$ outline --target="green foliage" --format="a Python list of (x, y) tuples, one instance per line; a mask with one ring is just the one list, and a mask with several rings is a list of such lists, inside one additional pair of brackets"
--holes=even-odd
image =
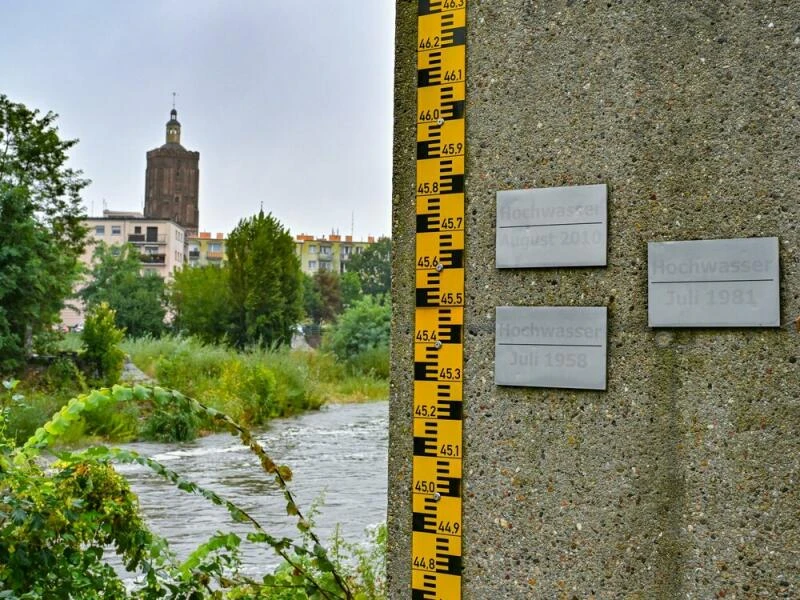
[(323, 271), (319, 271), (312, 277), (303, 274), (304, 288), (304, 302), (307, 315), (315, 325), (325, 321), (333, 322), (342, 311), (342, 294), (339, 276), (333, 273)]
[(126, 598), (123, 583), (103, 558), (105, 547), (112, 546), (129, 569), (137, 569), (145, 563), (147, 551), (153, 539), (139, 516), (137, 500), (125, 481), (111, 466), (99, 461), (55, 462), (45, 472), (34, 459), (43, 445), (68, 432), (81, 418), (81, 412), (88, 404), (87, 400), (75, 399), (46, 424), (21, 449), (5, 436), (5, 414), (0, 412), (0, 590), (6, 590), (4, 597), (32, 599), (59, 598)]
[(86, 230), (82, 222), (85, 215), (80, 199), (80, 192), (89, 182), (80, 177), (80, 172), (67, 168), (67, 152), (78, 140), (60, 140), (55, 123), (57, 115), (49, 112), (43, 115), (0, 94), (0, 194), (0, 299), (0, 372), (9, 372), (22, 364), (33, 339), (51, 328), (58, 320), (59, 312), (79, 274), (79, 257), (83, 249)]
[(102, 385), (112, 385), (118, 382), (121, 374), (124, 361), (124, 352), (118, 347), (123, 338), (124, 332), (116, 327), (114, 311), (103, 301), (91, 308), (86, 317), (82, 338), (85, 348), (83, 357), (87, 364), (92, 380)]
[(352, 374), (370, 375), (383, 380), (388, 380), (389, 376), (389, 348), (385, 345), (381, 345), (372, 348), (368, 348), (348, 358), (347, 362), (349, 369)]
[(184, 441), (192, 440), (197, 437), (201, 422), (201, 418), (193, 405), (183, 396), (157, 392), (153, 395), (152, 404), (152, 412), (145, 422), (142, 431), (143, 436), (147, 439), (163, 442)]
[(376, 295), (389, 294), (391, 287), (391, 238), (380, 238), (377, 242), (366, 247), (363, 252), (351, 256), (347, 263), (347, 271), (358, 274), (364, 294)]
[[(267, 350), (255, 347), (240, 351), (217, 345), (206, 344), (195, 338), (166, 336), (157, 340), (150, 338), (128, 340), (122, 345), (130, 354), (133, 362), (165, 385), (190, 395), (248, 425), (260, 425), (275, 417), (287, 416), (311, 409), (319, 408), (322, 404), (321, 383), (309, 370), (305, 354), (284, 349)], [(149, 423), (179, 419), (180, 415), (169, 416), (154, 409), (147, 417), (144, 432), (151, 438), (166, 439), (170, 436), (153, 435), (154, 427), (158, 432), (165, 427)]]
[[(28, 190), (22, 187), (12, 188), (0, 181), (0, 246), (0, 372), (8, 372), (22, 366), (31, 336), (49, 333), (53, 323), (57, 321), (59, 312), (64, 300), (71, 292), (72, 284), (77, 280), (78, 268), (76, 256), (67, 249), (63, 250), (55, 241), (52, 233), (37, 220), (34, 203)], [(3, 104), (0, 95), (0, 110)]]
[(371, 349), (381, 347), (388, 347), (390, 330), (391, 310), (388, 300), (376, 299), (370, 296), (366, 296), (342, 314), (338, 321), (327, 333), (323, 346), (330, 349), (339, 359), (344, 360)]
[(362, 285), (358, 273), (351, 271), (347, 271), (340, 276), (340, 282), (342, 305), (343, 310), (349, 308), (355, 304), (363, 295)]
[(186, 267), (176, 272), (170, 291), (170, 301), (174, 311), (173, 327), (176, 331), (196, 337), (206, 342), (220, 342), (228, 335), (233, 317), (230, 286), (229, 267), (202, 266), (200, 267)]
[(230, 273), (231, 305), (233, 312), (231, 340), (237, 347), (258, 344), (266, 347), (290, 343), (293, 332), (302, 315), (302, 281), (299, 261), (295, 254), (294, 242), (288, 231), (270, 214), (265, 216), (262, 210), (254, 217), (241, 221), (229, 236), (227, 250)]
[[(159, 339), (145, 338), (124, 341), (122, 346), (137, 366), (166, 386), (176, 389), (230, 415), (243, 424), (252, 425), (265, 423), (268, 418), (293, 415), (306, 410), (319, 408), (326, 399), (347, 400), (384, 399), (388, 396), (387, 378), (382, 378), (389, 368), (385, 346), (352, 357), (352, 363), (340, 360), (331, 353), (275, 349), (271, 350), (253, 347), (241, 352), (219, 345), (206, 344), (194, 338), (165, 336)], [(258, 387), (269, 390), (268, 394), (253, 393)], [(271, 384), (262, 385), (265, 377)], [(256, 386), (251, 381), (261, 382)]]
[[(0, 413), (0, 492), (0, 582), (0, 589), (9, 592), (1, 597), (33, 599), (58, 598), (276, 598), (369, 599), (382, 597), (382, 547), (372, 552), (352, 550), (353, 561), (341, 553), (346, 546), (336, 537), (332, 551), (327, 550), (313, 531), (313, 519), (302, 512), (288, 486), (293, 474), (286, 465), (277, 465), (250, 433), (227, 416), (177, 392), (158, 388), (113, 386), (73, 398), (19, 448), (2, 435), (4, 413)], [(60, 452), (58, 461), (46, 473), (38, 467), (37, 456), (58, 442), (89, 411), (101, 409), (113, 403), (128, 403), (133, 401), (183, 405), (226, 428), (256, 455), (263, 471), (271, 477), (286, 501), (286, 515), (294, 520), (302, 541), (270, 535), (251, 515), (219, 495), (188, 480), (154, 460), (130, 450), (95, 447), (78, 452)], [(251, 525), (251, 532), (244, 538), (232, 533), (219, 533), (202, 545), (181, 565), (173, 564), (165, 542), (152, 535), (141, 521), (135, 497), (110, 465), (111, 461), (144, 465), (182, 491), (199, 495), (227, 509), (233, 520)], [(282, 558), (283, 566), (259, 582), (239, 574), (239, 548), (244, 542), (267, 545)], [(109, 546), (122, 558), (127, 570), (141, 574), (137, 589), (128, 591), (104, 557)], [(274, 595), (302, 589), (303, 596)], [(293, 588), (284, 588), (284, 581), (289, 581)], [(14, 383), (5, 386), (13, 391)]]
[(109, 246), (102, 242), (95, 247), (92, 262), (91, 278), (80, 294), (89, 309), (105, 302), (116, 312), (116, 324), (125, 330), (128, 336), (159, 335), (164, 331), (165, 303), (165, 285), (163, 279), (155, 273), (141, 273), (141, 261), (139, 251), (130, 244)]
[(60, 390), (81, 391), (85, 391), (86, 387), (84, 376), (72, 358), (66, 355), (60, 355), (46, 369), (42, 378), (42, 383), (47, 391), (56, 392)]

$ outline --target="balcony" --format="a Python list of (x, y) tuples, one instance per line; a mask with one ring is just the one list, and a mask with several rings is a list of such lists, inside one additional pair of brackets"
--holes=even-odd
[(141, 254), (140, 257), (141, 262), (145, 264), (152, 265), (165, 265), (166, 261), (166, 254)]
[(222, 260), (225, 254), (221, 251), (208, 251), (206, 255), (207, 260)]
[(139, 244), (147, 243), (152, 244), (166, 244), (167, 240), (167, 234), (160, 234), (156, 235), (148, 234), (149, 235), (141, 234), (128, 234), (128, 243)]

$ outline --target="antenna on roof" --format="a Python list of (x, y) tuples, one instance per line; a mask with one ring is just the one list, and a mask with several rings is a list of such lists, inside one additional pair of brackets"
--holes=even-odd
[(173, 99), (172, 105), (172, 109), (175, 110), (175, 105), (176, 107), (175, 101), (177, 93), (173, 91), (172, 93)]

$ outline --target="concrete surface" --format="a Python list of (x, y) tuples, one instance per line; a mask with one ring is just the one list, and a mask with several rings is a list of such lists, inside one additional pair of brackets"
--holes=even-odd
[[(592, 1), (470, 0), (468, 14), (467, 185), (465, 395), (464, 599), (512, 598), (800, 598), (800, 437), (800, 336), (794, 322), (800, 315), (800, 258), (798, 210), (800, 1)], [(410, 506), (414, 225), (414, 161), (416, 1), (397, 0), (393, 222), (393, 328), (389, 476), (389, 597), (410, 598)], [(780, 238), (781, 328), (652, 330), (647, 327), (647, 241), (776, 236)], [(608, 391), (600, 392), (499, 388), (493, 384), (494, 308), (499, 305), (573, 305), (609, 307)], [(609, 187), (609, 267), (497, 271), (494, 264), (496, 190), (606, 182)]]

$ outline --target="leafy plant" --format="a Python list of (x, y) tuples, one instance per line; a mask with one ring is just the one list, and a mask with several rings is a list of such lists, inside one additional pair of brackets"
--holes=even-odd
[(83, 357), (88, 366), (92, 380), (102, 385), (112, 385), (118, 381), (121, 374), (124, 361), (124, 352), (118, 347), (124, 335), (124, 331), (117, 328), (115, 324), (115, 313), (106, 302), (101, 302), (87, 314), (82, 339), (85, 346)]
[(79, 257), (83, 251), (86, 229), (83, 223), (85, 215), (79, 193), (89, 182), (81, 177), (81, 173), (66, 167), (69, 151), (78, 141), (59, 138), (55, 113), (42, 114), (0, 94), (0, 189), (0, 295), (0, 372), (9, 372), (20, 367), (37, 336), (49, 331), (59, 318), (59, 312), (79, 276)]
[[(249, 432), (225, 415), (175, 391), (137, 386), (130, 388), (116, 385), (73, 398), (21, 447), (16, 448), (2, 437), (0, 460), (0, 489), (13, 489), (11, 505), (0, 504), (0, 515), (11, 515), (0, 520), (0, 556), (9, 567), (0, 566), (0, 584), (13, 590), (43, 590), (30, 598), (48, 597), (49, 573), (78, 568), (78, 581), (68, 580), (64, 589), (78, 597), (92, 597), (96, 591), (108, 597), (124, 597), (119, 579), (103, 560), (103, 546), (111, 543), (125, 560), (127, 569), (143, 569), (146, 574), (146, 585), (150, 590), (171, 588), (184, 592), (192, 586), (201, 586), (213, 597), (213, 585), (246, 589), (256, 585), (259, 593), (272, 582), (268, 575), (261, 584), (232, 571), (242, 539), (234, 534), (219, 534), (200, 546), (178, 570), (165, 567), (163, 547), (142, 524), (134, 507), (135, 498), (108, 465), (109, 461), (136, 463), (146, 466), (184, 492), (199, 494), (215, 504), (224, 506), (235, 520), (251, 524), (253, 531), (245, 537), (251, 543), (268, 545), (293, 569), (294, 577), (300, 577), (307, 598), (327, 599), (356, 597), (301, 511), (287, 485), (293, 474), (288, 467), (276, 464)], [(257, 457), (264, 472), (271, 476), (286, 500), (286, 514), (294, 518), (305, 543), (296, 543), (289, 538), (272, 536), (248, 513), (215, 493), (187, 480), (158, 462), (130, 450), (95, 447), (83, 451), (58, 453), (58, 481), (68, 480), (76, 473), (95, 477), (65, 487), (54, 484), (37, 489), (47, 482), (35, 460), (41, 451), (49, 449), (87, 412), (114, 402), (128, 402), (134, 399), (162, 404), (184, 404), (216, 421), (236, 435)], [(33, 550), (18, 551), (29, 540), (37, 551), (43, 547), (47, 552), (36, 554), (36, 561), (29, 559)], [(46, 507), (28, 521), (31, 512), (25, 508), (33, 505)], [(81, 586), (93, 592), (92, 596), (77, 593)], [(119, 500), (120, 507), (111, 502), (112, 497)], [(65, 526), (63, 531), (52, 524)], [(88, 552), (79, 552), (84, 545)]]
[(323, 344), (323, 348), (328, 348), (343, 361), (358, 354), (377, 347), (388, 347), (391, 315), (391, 308), (387, 300), (376, 299), (370, 296), (366, 296), (341, 315), (338, 321), (329, 331)]

